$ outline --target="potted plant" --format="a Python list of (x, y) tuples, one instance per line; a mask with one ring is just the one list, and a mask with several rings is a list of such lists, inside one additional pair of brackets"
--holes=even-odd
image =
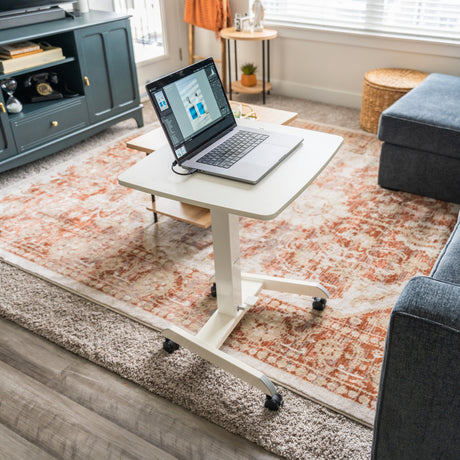
[(257, 78), (255, 74), (257, 67), (252, 63), (247, 63), (241, 66), (242, 75), (241, 76), (241, 84), (244, 86), (255, 86), (257, 83)]

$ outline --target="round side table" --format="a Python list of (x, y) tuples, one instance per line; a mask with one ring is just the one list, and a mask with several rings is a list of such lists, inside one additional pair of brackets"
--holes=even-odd
[[(221, 37), (227, 41), (228, 78), (228, 84), (229, 98), (232, 99), (232, 92), (255, 94), (262, 93), (264, 105), (266, 94), (271, 90), (270, 77), (270, 40), (276, 38), (278, 34), (277, 30), (267, 29), (257, 32), (236, 31), (234, 27), (221, 29), (220, 33)], [(243, 86), (238, 79), (237, 48), (237, 40), (256, 41), (261, 41), (262, 45), (262, 81), (251, 87)], [(232, 84), (231, 73), (231, 53), (230, 40), (234, 40), (234, 54), (235, 76), (235, 80)]]

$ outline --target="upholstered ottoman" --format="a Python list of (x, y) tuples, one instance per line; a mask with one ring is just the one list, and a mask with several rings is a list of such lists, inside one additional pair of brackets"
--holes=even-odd
[(451, 202), (460, 203), (460, 78), (441, 74), (430, 74), (422, 83), (401, 98), (382, 113), (379, 125), (378, 136), (383, 142), (380, 159), (378, 183), (385, 188), (413, 193)]

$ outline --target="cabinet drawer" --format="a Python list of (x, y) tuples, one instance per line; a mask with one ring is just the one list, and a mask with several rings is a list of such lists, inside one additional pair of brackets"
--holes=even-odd
[(61, 139), (71, 133), (88, 125), (88, 117), (86, 103), (84, 97), (77, 97), (77, 98), (56, 102), (45, 109), (38, 110), (30, 113), (24, 113), (22, 117), (12, 122), (12, 130), (19, 153), (47, 144), (55, 139)]

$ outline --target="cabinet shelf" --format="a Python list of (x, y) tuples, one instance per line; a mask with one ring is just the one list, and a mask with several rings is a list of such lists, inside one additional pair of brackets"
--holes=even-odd
[(37, 66), (31, 67), (13, 72), (10, 73), (0, 74), (0, 80), (5, 79), (36, 72), (41, 70), (60, 65), (75, 61), (75, 57), (70, 57), (56, 61), (47, 63)]

